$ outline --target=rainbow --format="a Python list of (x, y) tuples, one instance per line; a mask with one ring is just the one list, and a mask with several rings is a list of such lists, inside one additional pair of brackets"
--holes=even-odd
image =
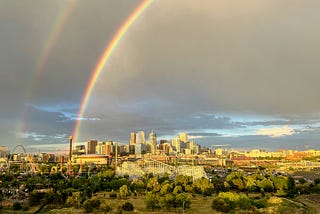
[(74, 145), (77, 141), (77, 140), (81, 123), (81, 119), (82, 119), (90, 98), (90, 96), (96, 83), (98, 79), (105, 67), (105, 65), (108, 61), (113, 52), (123, 37), (129, 29), (144, 11), (149, 7), (153, 0), (144, 0), (129, 16), (124, 22), (118, 30), (112, 39), (108, 44), (93, 71), (84, 94), (79, 111), (77, 115), (77, 118), (73, 133)]
[[(37, 63), (35, 71), (33, 75), (34, 77), (31, 86), (35, 87), (36, 83), (44, 69), (44, 68), (47, 63), (53, 49), (56, 45), (62, 32), (66, 25), (67, 21), (74, 10), (77, 2), (77, 0), (71, 0), (61, 11), (57, 17), (50, 32), (48, 37), (44, 43), (40, 56), (38, 63)], [(30, 93), (31, 95), (34, 89), (30, 89)]]
[[(48, 38), (43, 42), (42, 49), (40, 53), (39, 59), (35, 65), (35, 69), (32, 75), (32, 78), (28, 84), (28, 89), (25, 94), (25, 102), (28, 103), (31, 101), (33, 93), (36, 89), (37, 83), (47, 63), (53, 49), (56, 45), (64, 28), (65, 28), (66, 24), (74, 10), (76, 6), (77, 0), (70, 0), (61, 10), (55, 19), (53, 23), (52, 28), (48, 35)], [(17, 125), (17, 130), (21, 133), (25, 132), (25, 119), (27, 112), (27, 108), (24, 108), (22, 112), (22, 120)]]

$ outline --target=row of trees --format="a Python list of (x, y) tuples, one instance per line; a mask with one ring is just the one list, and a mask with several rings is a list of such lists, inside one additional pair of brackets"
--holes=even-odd
[(226, 178), (226, 187), (235, 190), (246, 192), (259, 192), (263, 193), (268, 192), (272, 192), (279, 196), (287, 196), (292, 197), (296, 194), (295, 183), (292, 177), (284, 176), (282, 175), (274, 176), (271, 174), (267, 174), (263, 175), (258, 173), (252, 175), (246, 176), (241, 172), (231, 172)]
[(258, 208), (264, 208), (269, 205), (268, 204), (267, 198), (262, 198), (252, 199), (250, 198), (246, 195), (242, 193), (243, 194), (238, 194), (230, 192), (222, 192), (218, 194), (218, 196), (213, 200), (212, 204), (212, 208), (216, 210), (221, 212), (228, 213), (233, 210), (238, 209), (242, 210), (246, 210)]

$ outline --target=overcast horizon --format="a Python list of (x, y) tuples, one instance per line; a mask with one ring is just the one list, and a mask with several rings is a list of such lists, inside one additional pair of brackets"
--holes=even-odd
[(208, 147), (252, 149), (260, 148), (272, 151), (280, 149), (320, 149), (319, 139), (320, 135), (320, 66), (318, 58), (320, 54), (319, 1), (312, 0), (308, 1), (248, 0), (239, 1), (203, 0), (201, 4), (191, 0), (155, 0), (132, 25), (113, 52), (94, 88), (82, 119), (77, 116), (90, 77), (106, 47), (122, 24), (142, 1), (110, 0), (75, 1), (69, 0), (0, 0), (0, 100), (0, 145), (11, 149), (16, 145), (22, 144), (29, 152), (42, 151), (56, 152), (65, 151), (64, 142), (68, 148), (68, 138), (72, 133), (77, 120), (82, 120), (77, 144), (93, 139), (100, 141), (112, 140), (125, 144), (129, 143), (130, 132), (145, 131), (147, 137), (151, 129), (155, 131), (159, 139), (171, 139), (181, 132), (187, 132), (196, 143)]

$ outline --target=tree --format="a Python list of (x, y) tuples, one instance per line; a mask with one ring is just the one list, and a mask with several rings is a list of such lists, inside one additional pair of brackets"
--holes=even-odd
[(173, 191), (173, 194), (176, 194), (184, 192), (183, 191), (181, 186), (179, 185), (175, 186), (175, 187)]
[(121, 186), (119, 190), (119, 194), (120, 198), (127, 198), (125, 197), (129, 196), (129, 190), (127, 186), (128, 185), (124, 185), (122, 186)]
[(177, 194), (175, 198), (175, 207), (180, 208), (180, 207), (184, 209), (186, 208), (190, 208), (191, 201), (191, 197), (187, 194), (183, 193), (179, 194)]
[(85, 201), (84, 202), (82, 206), (83, 206), (83, 207), (86, 211), (87, 212), (92, 212), (95, 208), (99, 208), (101, 203), (100, 200), (99, 200), (96, 198), (91, 198), (93, 199), (88, 199)]
[(252, 206), (252, 202), (247, 196), (243, 195), (242, 195), (237, 202), (237, 205), (240, 209), (245, 210), (249, 210)]
[(260, 191), (258, 190), (260, 189), (257, 184), (258, 180), (257, 180), (256, 176), (248, 176), (246, 179), (246, 184), (245, 188), (249, 191), (254, 192)]
[(131, 182), (130, 187), (131, 192), (136, 192), (140, 194), (144, 192), (145, 190), (145, 183), (144, 185), (143, 181), (136, 179), (135, 179)]
[(306, 183), (306, 180), (303, 178), (299, 178), (299, 180), (298, 180), (300, 184), (302, 184)]
[(210, 182), (208, 179), (204, 178), (199, 178), (201, 179), (197, 179), (193, 184), (193, 188), (196, 193), (208, 196), (211, 196), (214, 190), (213, 184), (211, 183)]
[(159, 197), (158, 195), (152, 192), (147, 192), (146, 195), (146, 201), (147, 209), (151, 209), (153, 211), (158, 208), (160, 208)]
[(252, 208), (253, 204), (252, 200), (250, 199), (245, 195), (241, 195), (230, 192), (227, 192), (223, 193), (219, 193), (218, 197), (215, 198), (212, 203), (212, 208), (218, 211), (227, 213), (237, 208), (244, 210), (247, 210)]
[(167, 209), (168, 210), (170, 210), (173, 206), (174, 208), (175, 202), (175, 195), (171, 194), (173, 193), (169, 193), (160, 198), (161, 207), (163, 207)]
[(161, 188), (160, 193), (160, 195), (164, 196), (168, 194), (170, 191), (171, 193), (171, 188), (170, 184), (166, 183), (168, 184), (164, 184)]
[(233, 209), (229, 206), (231, 205), (224, 200), (224, 199), (218, 197), (216, 198), (212, 201), (212, 206), (211, 204), (212, 209), (214, 209), (220, 212), (227, 213), (228, 213)]
[(243, 173), (239, 172), (231, 172), (226, 178), (226, 180), (231, 187), (236, 189), (241, 190), (245, 189), (245, 183)]
[(161, 185), (159, 183), (157, 178), (155, 176), (154, 178), (150, 178), (148, 181), (147, 185), (147, 189), (148, 191), (159, 192), (161, 188)]
[(265, 178), (262, 180), (257, 182), (259, 188), (266, 192), (272, 192), (274, 189), (273, 182), (270, 180), (266, 178)]

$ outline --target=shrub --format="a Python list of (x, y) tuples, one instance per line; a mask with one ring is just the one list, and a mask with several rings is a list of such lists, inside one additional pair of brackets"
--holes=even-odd
[(117, 193), (116, 192), (112, 190), (109, 196), (111, 198), (116, 198), (117, 197)]
[(267, 207), (268, 204), (267, 199), (257, 199), (259, 200), (254, 200), (254, 202), (253, 203), (256, 208), (258, 208), (258, 209)]
[(105, 213), (110, 212), (112, 209), (110, 206), (104, 203), (100, 204), (100, 210)]
[(24, 211), (28, 211), (29, 210), (29, 206), (25, 206), (21, 209)]
[(133, 204), (129, 202), (125, 202), (122, 206), (122, 209), (125, 211), (133, 211), (134, 209), (134, 208)]
[(267, 200), (265, 199), (252, 200), (247, 196), (243, 194), (238, 194), (230, 192), (226, 192), (224, 193), (219, 193), (218, 197), (215, 198), (212, 202), (212, 208), (218, 211), (223, 212), (229, 212), (235, 209), (245, 210), (249, 210), (255, 206), (258, 208), (262, 208), (267, 206)]
[(16, 210), (20, 210), (22, 207), (20, 203), (19, 202), (15, 202), (13, 205), (13, 209)]
[(251, 208), (252, 206), (252, 201), (247, 197), (240, 197), (240, 198), (237, 203), (240, 209), (245, 210), (247, 210)]
[(229, 213), (232, 209), (229, 203), (228, 203), (224, 200), (221, 198), (217, 198), (213, 200), (212, 204), (212, 208), (218, 211), (226, 213)]
[(78, 207), (79, 203), (78, 199), (74, 196), (69, 196), (66, 201), (66, 203), (65, 203), (67, 207)]
[(95, 198), (91, 198), (93, 199), (89, 199), (85, 201), (84, 200), (83, 207), (86, 211), (87, 212), (91, 212), (96, 208), (100, 208), (100, 204), (101, 204), (100, 200), (99, 200)]

